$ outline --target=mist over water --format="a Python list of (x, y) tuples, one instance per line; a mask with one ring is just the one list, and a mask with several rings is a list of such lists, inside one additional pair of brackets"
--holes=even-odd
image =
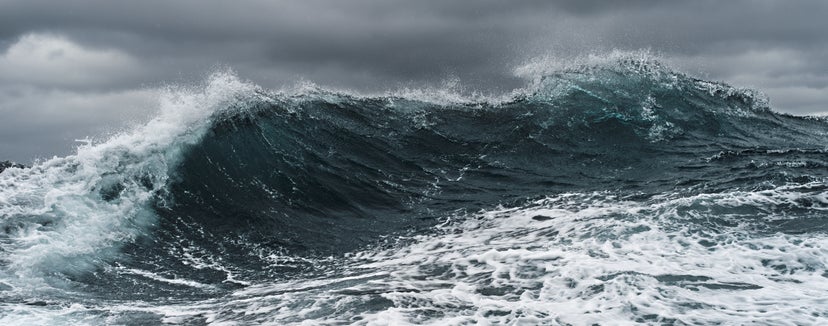
[(367, 97), (310, 86), (291, 91), (267, 91), (227, 73), (216, 73), (200, 87), (171, 89), (162, 96), (159, 115), (144, 125), (100, 143), (80, 147), (74, 155), (40, 162), (29, 168), (12, 167), (0, 173), (0, 320), (13, 324), (420, 324), (585, 324), (615, 322), (663, 324), (822, 323), (828, 320), (823, 294), (828, 290), (828, 185), (828, 121), (776, 113), (760, 93), (683, 75), (647, 56), (618, 54), (550, 69), (535, 63), (517, 71), (534, 79), (532, 85), (507, 96), (491, 97), (450, 92), (408, 90)]

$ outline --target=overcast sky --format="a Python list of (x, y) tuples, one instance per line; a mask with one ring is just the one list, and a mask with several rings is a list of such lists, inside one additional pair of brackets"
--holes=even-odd
[(537, 58), (568, 58), (607, 51), (649, 49), (669, 64), (692, 75), (757, 89), (769, 95), (774, 110), (796, 114), (826, 114), (828, 104), (828, 1), (583, 1), (512, 1), (490, 0), (464, 1), (361, 0), (243, 1), (194, 0), (162, 1), (0, 0), (0, 158), (25, 162), (70, 153), (75, 139), (102, 135), (147, 118), (156, 107), (157, 89), (170, 83), (194, 83), (219, 67), (231, 67), (239, 76), (267, 88), (278, 88), (304, 80), (328, 87), (374, 92), (404, 87), (433, 87), (448, 79), (458, 79), (465, 88), (487, 92), (505, 92), (523, 85), (526, 81), (515, 76), (515, 69)]

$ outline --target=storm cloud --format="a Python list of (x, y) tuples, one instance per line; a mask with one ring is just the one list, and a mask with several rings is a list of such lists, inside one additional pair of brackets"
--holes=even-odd
[(648, 49), (676, 68), (701, 77), (757, 89), (768, 94), (775, 110), (796, 114), (819, 114), (828, 112), (828, 23), (828, 1), (612, 1), (413, 1), (321, 0), (299, 1), (107, 1), (73, 0), (60, 1), (2, 0), (0, 6), (0, 157), (24, 162), (70, 152), (74, 139), (105, 134), (152, 114), (159, 88), (171, 83), (192, 83), (219, 67), (231, 67), (241, 77), (272, 89), (308, 80), (323, 86), (369, 92), (405, 87), (429, 87), (448, 79), (459, 79), (466, 89), (497, 93), (521, 87), (526, 81), (515, 75), (515, 69), (539, 57), (563, 59), (618, 50)]

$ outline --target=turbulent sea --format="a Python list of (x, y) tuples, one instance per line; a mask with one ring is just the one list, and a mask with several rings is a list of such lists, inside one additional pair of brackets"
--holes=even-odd
[(312, 325), (489, 324), (529, 325), (654, 324), (697, 325), (726, 324), (808, 325), (828, 323), (828, 120), (776, 113), (758, 93), (688, 76), (650, 60), (624, 58), (549, 72), (527, 88), (501, 99), (469, 99), (443, 91), (362, 96), (307, 87), (294, 91), (269, 91), (219, 72), (199, 87), (167, 91), (155, 119), (102, 142), (81, 146), (74, 155), (42, 161), (29, 168), (11, 167), (0, 173), (0, 322), (5, 325), (300, 324)]

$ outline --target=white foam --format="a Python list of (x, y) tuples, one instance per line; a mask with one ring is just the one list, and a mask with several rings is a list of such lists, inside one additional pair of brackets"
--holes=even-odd
[(531, 81), (560, 72), (571, 71), (579, 71), (596, 67), (615, 68), (622, 67), (644, 73), (657, 73), (669, 71), (669, 67), (663, 63), (664, 58), (648, 49), (641, 49), (633, 51), (628, 51), (615, 49), (607, 53), (590, 53), (585, 55), (562, 57), (551, 56), (551, 55), (535, 57), (520, 65), (513, 70), (514, 75)]
[[(198, 141), (216, 112), (252, 93), (255, 87), (239, 80), (228, 71), (212, 75), (202, 87), (182, 88), (169, 88), (163, 93), (159, 115), (144, 125), (98, 144), (89, 144), (79, 147), (75, 155), (39, 162), (29, 169), (11, 169), (0, 174), (0, 219), (9, 230), (2, 244), (2, 259), (8, 263), (0, 274), (0, 278), (17, 288), (37, 288), (43, 286), (43, 276), (58, 272), (84, 271), (116, 254), (119, 244), (137, 237), (155, 222), (155, 215), (145, 208), (152, 198), (162, 198), (170, 172), (180, 159), (183, 148)], [(118, 198), (107, 202), (98, 193), (108, 187), (117, 192), (119, 183), (123, 188)]]
[[(803, 186), (790, 186), (759, 192), (736, 192), (687, 196), (665, 195), (646, 202), (626, 201), (606, 193), (556, 195), (520, 208), (497, 208), (443, 227), (439, 234), (415, 236), (413, 243), (392, 249), (363, 251), (342, 262), (336, 276), (255, 285), (230, 297), (196, 305), (155, 307), (154, 312), (182, 311), (192, 316), (208, 314), (213, 323), (231, 322), (242, 318), (260, 323), (350, 323), (366, 325), (407, 324), (453, 325), (460, 324), (572, 324), (649, 322), (657, 324), (678, 321), (693, 324), (744, 324), (753, 322), (807, 324), (828, 323), (823, 295), (828, 289), (828, 237), (817, 232), (800, 235), (758, 231), (744, 225), (753, 217), (739, 213), (741, 208), (765, 208), (796, 204), (806, 198), (812, 201), (808, 209), (828, 210), (828, 194), (816, 184)], [(706, 224), (707, 219), (726, 219), (737, 226)], [(729, 212), (709, 213), (712, 208), (737, 208)], [(770, 214), (769, 219), (792, 218)]]
[(124, 274), (130, 274), (144, 277), (148, 279), (169, 284), (180, 285), (197, 288), (207, 288), (205, 289), (216, 288), (210, 284), (206, 284), (191, 280), (175, 277), (167, 277), (148, 271), (130, 268), (119, 267), (118, 269), (119, 273)]

